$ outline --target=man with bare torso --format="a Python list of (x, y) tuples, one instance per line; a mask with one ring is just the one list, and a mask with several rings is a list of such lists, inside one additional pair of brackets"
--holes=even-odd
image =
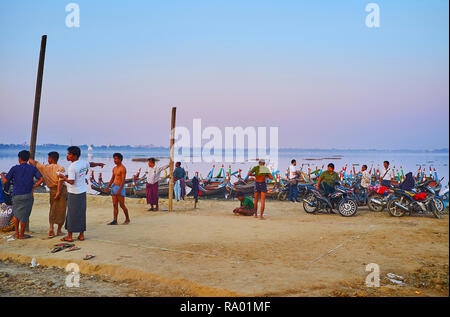
[(254, 217), (257, 218), (258, 202), (260, 196), (261, 198), (260, 220), (266, 219), (263, 216), (265, 206), (265, 199), (267, 191), (266, 178), (272, 179), (273, 181), (273, 176), (270, 171), (265, 165), (265, 161), (262, 159), (260, 159), (257, 166), (253, 167), (251, 171), (247, 175), (250, 176), (255, 175), (255, 185), (254, 196), (255, 200), (254, 205)]
[(122, 163), (123, 157), (121, 153), (114, 153), (113, 158), (116, 165), (113, 169), (113, 174), (108, 186), (109, 189), (111, 186), (111, 194), (113, 203), (114, 213), (114, 220), (107, 225), (117, 225), (118, 212), (118, 208), (119, 204), (125, 215), (125, 225), (130, 223), (130, 219), (129, 217), (128, 210), (125, 205), (125, 195), (126, 197), (125, 188), (126, 168)]

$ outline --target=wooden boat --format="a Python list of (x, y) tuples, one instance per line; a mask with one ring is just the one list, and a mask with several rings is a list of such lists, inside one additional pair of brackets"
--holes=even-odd
[[(111, 191), (110, 187), (109, 189), (99, 186), (96, 186), (92, 184), (91, 183), (91, 188), (96, 191), (101, 195), (111, 195)], [(134, 191), (133, 187), (127, 186), (125, 186), (125, 190), (126, 194), (127, 197), (134, 196)]]
[[(147, 177), (143, 176), (135, 180), (133, 178), (125, 180), (125, 191), (127, 197), (137, 197), (139, 198), (146, 197), (146, 178)], [(107, 189), (107, 184), (104, 183), (100, 173), (97, 181), (94, 177), (94, 173), (92, 171), (90, 180), (91, 182), (91, 188), (96, 191), (101, 195), (111, 195), (111, 189)], [(159, 180), (158, 193), (160, 197), (168, 197), (168, 187), (167, 178), (162, 178)]]
[(248, 196), (253, 195), (255, 186), (254, 183), (250, 183), (252, 184), (238, 184), (231, 186), (227, 185), (227, 190), (229, 191), (231, 196), (236, 197), (239, 195)]
[[(201, 181), (200, 182), (199, 196), (201, 197), (218, 198), (227, 198), (229, 194), (229, 192), (225, 184), (225, 183), (220, 184), (206, 185)], [(191, 184), (190, 180), (186, 181), (186, 187), (192, 188), (192, 184)], [(193, 191), (191, 190), (187, 195), (187, 196), (191, 196), (193, 195)]]
[[(102, 177), (102, 173), (99, 173), (98, 179), (98, 183), (100, 183), (104, 184), (103, 178)], [(128, 178), (126, 179), (125, 180), (125, 184), (129, 184), (133, 182), (134, 180), (134, 178)], [(91, 178), (94, 178), (95, 181), (94, 175), (94, 171), (91, 171)], [(143, 180), (146, 178), (144, 177), (140, 177), (138, 180), (138, 181)]]
[[(163, 185), (159, 184), (158, 185), (158, 196), (163, 198), (168, 197), (169, 188), (168, 184)], [(146, 189), (145, 187), (143, 188), (139, 188), (138, 190), (134, 189), (133, 190), (133, 194), (131, 195), (130, 196), (138, 198), (145, 198), (146, 196)]]
[(226, 186), (207, 186), (200, 189), (201, 193), (200, 195), (203, 197), (218, 198), (227, 198), (229, 195), (229, 191), (227, 190)]
[[(236, 184), (236, 183), (231, 186), (229, 184), (227, 187), (232, 197), (237, 197), (238, 194), (245, 196), (251, 196), (255, 193), (254, 192), (255, 185), (253, 181), (252, 183)], [(266, 197), (269, 198), (275, 198), (278, 196), (279, 188), (279, 183), (273, 182), (271, 183), (267, 183), (267, 188)]]

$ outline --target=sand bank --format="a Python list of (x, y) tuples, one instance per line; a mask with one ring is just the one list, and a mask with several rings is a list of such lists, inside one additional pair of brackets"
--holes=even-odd
[[(50, 253), (52, 246), (60, 240), (47, 238), (48, 222), (48, 194), (36, 194), (35, 205), (30, 219), (32, 239), (10, 241), (0, 238), (0, 258), (29, 263), (34, 256), (41, 265), (63, 267), (72, 262), (78, 263), (82, 274), (105, 274), (116, 280), (136, 280), (150, 287), (155, 282), (185, 289), (185, 293), (194, 296), (354, 296), (418, 296), (416, 291), (420, 290), (420, 296), (448, 296), (449, 222), (447, 216), (440, 220), (424, 217), (391, 218), (387, 213), (374, 213), (362, 208), (355, 217), (345, 218), (338, 215), (310, 215), (305, 213), (301, 205), (288, 202), (269, 201), (266, 206), (267, 219), (263, 221), (248, 217), (234, 216), (231, 211), (239, 202), (206, 200), (200, 202), (200, 209), (194, 210), (192, 200), (174, 203), (174, 212), (148, 212), (144, 199), (126, 199), (131, 217), (131, 225), (106, 226), (112, 217), (111, 197), (88, 196), (87, 229), (85, 242), (76, 242), (82, 251)], [(367, 274), (365, 268), (368, 263), (378, 263), (382, 277), (380, 289), (367, 289), (364, 284)], [(384, 276), (389, 272), (404, 276), (407, 286), (394, 286)], [(94, 259), (83, 261), (83, 256), (88, 253), (97, 255)], [(161, 208), (167, 208), (167, 201), (162, 199)], [(123, 222), (123, 215), (119, 215), (119, 222)]]

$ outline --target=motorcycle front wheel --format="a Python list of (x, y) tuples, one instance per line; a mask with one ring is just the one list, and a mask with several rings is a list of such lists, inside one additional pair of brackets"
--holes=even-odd
[(387, 205), (387, 208), (391, 216), (396, 217), (403, 217), (406, 211), (400, 207), (396, 205), (395, 206), (395, 202), (402, 203), (402, 198), (398, 198), (398, 197), (390, 200)]
[(315, 213), (318, 209), (318, 203), (319, 203), (314, 195), (308, 195), (305, 200), (307, 201), (303, 201), (303, 207), (306, 213)]
[(354, 200), (350, 199), (344, 200), (344, 199), (340, 201), (338, 205), (338, 210), (341, 215), (345, 217), (350, 217), (356, 214), (357, 210), (357, 204)]
[(435, 206), (439, 214), (443, 214), (446, 212), (444, 212), (445, 210), (445, 206), (443, 200), (440, 198), (434, 198), (434, 200)]
[(432, 212), (435, 217), (435, 218), (439, 219), (441, 218), (440, 213), (438, 209), (436, 204), (436, 200), (435, 199), (431, 201), (431, 206)]
[(288, 193), (286, 192), (280, 192), (278, 195), (278, 199), (281, 201), (285, 201), (287, 199)]

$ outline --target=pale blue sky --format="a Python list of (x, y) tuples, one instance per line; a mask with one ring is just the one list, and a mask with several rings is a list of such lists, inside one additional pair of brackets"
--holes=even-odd
[[(29, 142), (40, 39), (42, 34), (48, 35), (38, 143), (110, 144), (153, 144), (167, 146), (171, 105), (178, 106), (177, 124), (192, 128), (192, 118), (201, 118), (204, 126), (279, 126), (280, 147), (319, 148), (401, 148), (424, 149), (448, 147), (449, 83), (448, 1), (429, 0), (389, 1), (332, 0), (306, 1), (231, 1), (73, 1), (80, 5), (80, 28), (69, 29), (65, 25), (65, 6), (72, 1), (48, 0), (43, 1), (1, 0), (0, 5), (0, 108), (1, 127), (0, 143), (16, 143)], [(365, 26), (365, 5), (374, 1), (380, 5), (380, 29), (370, 29)]]

